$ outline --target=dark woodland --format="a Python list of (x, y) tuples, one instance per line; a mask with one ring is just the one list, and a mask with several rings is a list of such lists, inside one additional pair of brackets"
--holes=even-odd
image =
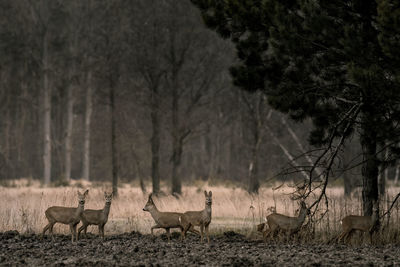
[(309, 1), (241, 0), (0, 0), (0, 193), (5, 201), (0, 207), (0, 265), (61, 265), (65, 266), (122, 265), (247, 266), (340, 265), (399, 266), (400, 222), (400, 39), (400, 0), (313, 0)]
[(31, 177), (49, 185), (80, 178), (93, 181), (113, 181), (113, 191), (117, 195), (118, 181), (129, 182), (139, 180), (142, 185), (151, 184), (153, 193), (158, 193), (163, 182), (170, 186), (171, 193), (181, 194), (182, 184), (189, 184), (197, 179), (236, 183), (256, 194), (261, 184), (281, 180), (307, 181), (311, 193), (314, 181), (324, 189), (329, 182), (342, 181), (347, 195), (356, 187), (363, 187), (364, 213), (371, 214), (373, 201), (384, 194), (387, 181), (398, 183), (399, 169), (397, 164), (400, 114), (399, 65), (399, 3), (390, 0), (368, 1), (316, 1), (312, 2), (242, 1), (175, 0), (161, 1), (116, 1), (0, 1), (0, 87), (1, 115), (0, 122), (0, 180)]

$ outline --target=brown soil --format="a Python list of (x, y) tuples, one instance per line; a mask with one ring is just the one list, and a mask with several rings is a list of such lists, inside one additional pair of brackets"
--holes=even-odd
[(308, 266), (351, 265), (377, 265), (381, 266), (390, 265), (400, 265), (400, 245), (371, 246), (367, 245), (357, 246), (310, 244), (293, 244), (269, 243), (248, 240), (243, 236), (230, 231), (218, 236), (213, 236), (210, 244), (199, 242), (199, 236), (189, 235), (185, 242), (180, 242), (178, 238), (180, 234), (174, 233), (172, 241), (168, 243), (165, 235), (159, 235), (154, 238), (149, 235), (143, 235), (135, 232), (111, 236), (107, 236), (104, 242), (95, 235), (88, 235), (88, 238), (72, 244), (69, 236), (56, 236), (54, 243), (47, 236), (43, 241), (36, 235), (21, 235), (14, 231), (0, 233), (0, 265), (18, 265), (41, 266), (45, 265), (70, 266), (96, 266), (112, 265), (135, 266), (139, 265), (148, 266), (154, 265), (167, 266), (181, 266), (185, 265), (194, 266), (200, 265), (213, 266), (268, 266), (272, 265), (281, 266), (294, 266), (304, 265)]

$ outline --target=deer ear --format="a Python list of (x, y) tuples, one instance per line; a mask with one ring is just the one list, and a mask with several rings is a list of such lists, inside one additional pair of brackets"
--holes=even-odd
[(152, 202), (152, 193), (150, 193), (148, 197), (148, 200)]
[(209, 191), (209, 197), (212, 197), (212, 191)]
[(207, 197), (208, 196), (207, 191), (204, 191), (205, 197)]
[(89, 190), (88, 189), (84, 192), (84, 196), (88, 195)]

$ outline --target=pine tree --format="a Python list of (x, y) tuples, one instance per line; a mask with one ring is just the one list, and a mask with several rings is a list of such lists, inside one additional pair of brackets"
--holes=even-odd
[[(200, 8), (206, 25), (215, 30), (224, 38), (229, 38), (235, 43), (240, 64), (232, 67), (231, 71), (235, 84), (244, 89), (252, 91), (261, 90), (268, 96), (269, 103), (276, 109), (289, 114), (297, 122), (311, 117), (314, 126), (308, 140), (314, 146), (335, 148), (330, 150), (336, 156), (339, 147), (354, 133), (358, 133), (362, 149), (363, 207), (365, 215), (371, 215), (373, 201), (378, 199), (377, 171), (382, 162), (377, 157), (386, 143), (391, 150), (390, 157), (387, 161), (397, 159), (397, 145), (399, 137), (400, 95), (398, 76), (399, 58), (391, 51), (399, 51), (398, 34), (392, 35), (397, 29), (393, 22), (399, 20), (395, 12), (391, 13), (395, 1), (341, 1), (267, 1), (254, 0), (244, 1), (231, 0), (225, 1), (191, 0)], [(331, 164), (327, 168), (327, 174), (332, 168)]]

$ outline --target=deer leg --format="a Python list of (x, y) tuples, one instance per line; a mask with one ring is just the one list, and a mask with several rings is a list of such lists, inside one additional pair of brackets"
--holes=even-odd
[(278, 229), (274, 229), (273, 233), (273, 237), (274, 241), (278, 240), (276, 239), (277, 237), (279, 242), (281, 239), (281, 229), (277, 228)]
[(200, 232), (193, 228), (195, 227), (191, 224), (190, 225), (190, 226), (188, 230), (189, 231), (196, 234), (200, 235)]
[(265, 243), (267, 239), (267, 237), (268, 237), (270, 233), (270, 229), (268, 229), (262, 232), (263, 236), (263, 239)]
[(339, 236), (337, 240), (338, 243), (342, 241), (347, 233), (347, 231), (343, 231)]
[(204, 226), (202, 223), (200, 226), (201, 240), (201, 244), (203, 241), (203, 236)]
[(290, 230), (286, 230), (285, 233), (285, 242), (289, 242), (290, 240), (291, 233)]
[(208, 243), (210, 243), (209, 232), (208, 227), (209, 229), (209, 225), (206, 225), (205, 227), (205, 231), (207, 238)]
[(151, 227), (151, 235), (154, 236), (153, 231), (153, 229), (156, 229), (163, 228), (158, 225), (155, 225)]
[(51, 223), (50, 222), (44, 227), (41, 238), (42, 240), (44, 237), (45, 232), (50, 228)]
[(185, 239), (184, 234), (184, 232), (185, 228), (181, 226), (182, 227), (179, 227), (181, 231), (180, 241), (183, 241)]
[(345, 239), (345, 243), (349, 244), (348, 243), (350, 242), (351, 236), (352, 235), (354, 231), (352, 230), (351, 230), (347, 232)]
[(74, 242), (74, 228), (72, 223), (69, 224), (70, 228), (71, 236), (71, 241)]
[(170, 241), (170, 228), (165, 228), (166, 230), (168, 241), (169, 243)]
[(187, 232), (188, 231), (190, 231), (199, 234), (199, 232), (198, 231), (194, 229), (193, 225), (190, 223), (188, 223), (184, 228), (183, 232), (184, 236), (185, 239)]
[(102, 226), (99, 226), (101, 230), (101, 235), (103, 242), (104, 240), (104, 224), (100, 225)]
[(50, 236), (51, 234), (52, 241), (54, 241), (53, 229), (55, 222), (52, 222), (49, 228)]
[(75, 239), (76, 241), (80, 240), (78, 239), (77, 226), (79, 222), (77, 224), (76, 222), (73, 226), (73, 228)]
[(84, 223), (80, 228), (79, 226), (78, 233), (78, 239), (79, 239), (81, 231), (84, 230), (85, 230), (84, 233), (85, 231), (85, 238), (87, 238), (86, 233), (86, 226), (87, 227)]

